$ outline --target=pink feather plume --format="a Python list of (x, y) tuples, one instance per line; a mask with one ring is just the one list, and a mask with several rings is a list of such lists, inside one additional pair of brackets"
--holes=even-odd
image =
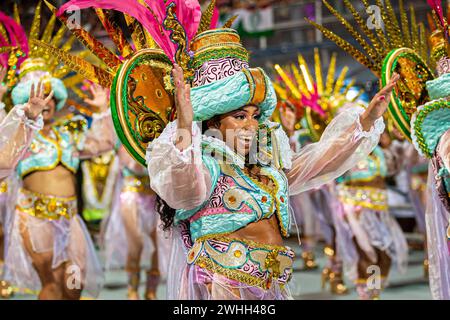
[(172, 61), (175, 62), (174, 59), (176, 51), (176, 45), (170, 40), (170, 31), (164, 29), (163, 22), (166, 16), (167, 7), (172, 3), (176, 3), (176, 14), (179, 21), (185, 30), (189, 41), (194, 37), (197, 31), (201, 17), (201, 9), (198, 0), (171, 0), (166, 3), (162, 0), (145, 0), (147, 7), (136, 0), (96, 0), (95, 2), (91, 0), (71, 0), (62, 6), (57, 13), (58, 17), (68, 10), (79, 10), (87, 8), (95, 8), (116, 10), (131, 16), (141, 23), (144, 28), (148, 31), (155, 41)]
[(210, 29), (214, 29), (218, 28), (219, 18), (219, 11), (217, 7), (215, 5), (213, 15), (211, 21)]
[[(427, 2), (431, 8), (435, 11), (437, 15), (442, 27), (445, 28), (446, 26), (442, 5), (442, 1), (440, 0), (427, 0)], [(448, 36), (448, 34), (447, 30), (444, 30), (446, 35)]]
[(304, 95), (301, 96), (301, 104), (304, 106), (310, 107), (313, 111), (322, 116), (325, 116), (326, 114), (322, 108), (319, 103), (320, 99), (320, 97), (317, 91), (317, 87), (315, 86), (315, 91), (310, 93), (310, 97), (308, 98)]
[[(19, 47), (27, 56), (29, 51), (27, 35), (23, 27), (16, 22), (13, 18), (0, 11), (0, 24), (2, 24), (6, 30), (8, 35), (9, 39), (5, 39), (1, 36), (0, 43), (0, 47), (8, 46)], [(7, 66), (9, 54), (5, 53), (0, 56), (0, 63), (5, 67)], [(21, 57), (18, 61), (18, 67), (22, 63), (25, 58)]]

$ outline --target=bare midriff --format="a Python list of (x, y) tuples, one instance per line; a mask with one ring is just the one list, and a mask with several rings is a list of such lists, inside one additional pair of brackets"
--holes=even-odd
[(59, 197), (72, 197), (76, 195), (76, 179), (74, 174), (62, 165), (58, 165), (56, 168), (46, 171), (36, 171), (29, 174), (23, 179), (23, 186), (26, 190), (37, 193)]
[[(269, 218), (267, 218), (256, 221), (230, 234), (229, 237), (244, 240), (248, 240), (265, 244), (283, 246), (283, 240), (280, 231), (279, 221), (276, 214), (274, 214)], [(244, 171), (247, 175), (263, 184), (269, 189), (273, 189), (275, 185), (271, 177), (261, 174), (261, 168), (257, 166), (252, 166), (244, 169)]]
[(275, 214), (268, 219), (261, 220), (251, 223), (244, 227), (228, 235), (229, 238), (244, 240), (248, 240), (265, 244), (283, 246), (283, 240), (280, 231), (277, 218)]

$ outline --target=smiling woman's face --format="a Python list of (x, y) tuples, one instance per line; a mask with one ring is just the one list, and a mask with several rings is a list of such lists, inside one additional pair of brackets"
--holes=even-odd
[(259, 106), (248, 105), (234, 111), (221, 115), (217, 121), (208, 122), (208, 127), (210, 128), (219, 129), (226, 144), (236, 152), (244, 156), (248, 154), (254, 139), (257, 133), (259, 124), (260, 112)]
[(47, 104), (42, 113), (43, 117), (44, 123), (48, 123), (52, 121), (55, 114), (56, 108), (56, 103), (54, 99), (51, 99)]

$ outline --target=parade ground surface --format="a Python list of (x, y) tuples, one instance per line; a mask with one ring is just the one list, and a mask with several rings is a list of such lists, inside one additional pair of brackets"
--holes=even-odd
[[(390, 285), (382, 294), (381, 299), (386, 300), (430, 300), (431, 298), (427, 279), (423, 277), (423, 251), (411, 249), (408, 269), (406, 274), (400, 274), (393, 269), (390, 279)], [(319, 268), (311, 271), (306, 271), (302, 270), (302, 260), (298, 258), (294, 265), (294, 279), (296, 286), (293, 291), (295, 299), (318, 300), (357, 300), (357, 295), (352, 284), (346, 281), (350, 288), (350, 294), (342, 296), (331, 295), (328, 285), (325, 291), (321, 289), (321, 271), (326, 262), (321, 250), (322, 246), (319, 243), (316, 254)], [(99, 297), (102, 300), (117, 300), (126, 299), (127, 291), (126, 281), (127, 277), (125, 271), (111, 271), (106, 273), (105, 278), (105, 285)], [(300, 257), (301, 252), (297, 242), (292, 237), (287, 244), (295, 249), (297, 257)], [(166, 295), (166, 287), (163, 283), (159, 288), (157, 295), (159, 299), (165, 299)], [(37, 299), (32, 295), (16, 294), (12, 299)], [(145, 275), (143, 272), (142, 277), (141, 293), (143, 295)]]

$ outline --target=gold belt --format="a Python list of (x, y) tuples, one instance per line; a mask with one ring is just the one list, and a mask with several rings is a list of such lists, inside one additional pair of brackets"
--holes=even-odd
[(266, 290), (270, 288), (273, 282), (277, 282), (282, 287), (290, 281), (293, 271), (292, 267), (295, 254), (290, 248), (286, 247), (262, 244), (251, 241), (222, 237), (204, 240), (198, 239), (189, 251), (187, 260), (188, 264), (194, 264), (203, 269), (220, 274), (229, 279), (252, 286), (256, 286)]
[(387, 194), (386, 190), (377, 188), (367, 187), (353, 187), (342, 185), (338, 187), (338, 196), (341, 202), (345, 203), (350, 205), (359, 206), (370, 209), (380, 211), (388, 211)]
[(77, 206), (76, 197), (56, 197), (37, 193), (22, 189), (20, 191), (18, 203), (16, 207), (19, 211), (23, 212), (40, 219), (53, 220), (58, 220), (62, 218), (70, 219), (77, 214)]

